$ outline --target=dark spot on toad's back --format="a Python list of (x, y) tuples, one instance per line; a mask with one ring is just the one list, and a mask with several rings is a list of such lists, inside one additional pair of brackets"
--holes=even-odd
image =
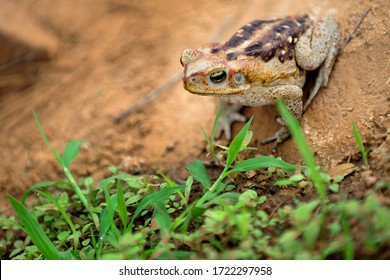
[(270, 20), (255, 20), (246, 25), (245, 25), (238, 30), (224, 45), (227, 48), (237, 47), (238, 46), (252, 37), (256, 30), (258, 30), (267, 25), (275, 22), (279, 20), (280, 19), (274, 19)]
[(283, 63), (286, 59), (290, 60), (294, 58), (294, 54), (293, 50), (296, 42), (292, 38), (299, 38), (302, 34), (309, 26), (309, 19), (307, 15), (296, 17), (289, 17), (267, 21), (254, 21), (240, 29), (229, 41), (225, 43), (224, 48), (231, 47), (235, 47), (252, 37), (255, 32), (266, 25), (271, 26), (270, 30), (263, 33), (262, 37), (245, 47), (243, 51), (239, 52), (229, 53), (226, 58), (229, 60), (237, 59), (238, 55), (244, 55), (256, 57), (260, 57), (263, 61), (267, 62), (277, 55), (279, 60)]

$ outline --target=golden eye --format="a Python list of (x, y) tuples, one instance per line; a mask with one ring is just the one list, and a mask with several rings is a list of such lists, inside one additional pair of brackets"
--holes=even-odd
[(227, 74), (226, 71), (222, 70), (217, 70), (209, 75), (209, 78), (211, 82), (215, 84), (219, 84), (223, 83), (226, 79), (227, 78)]

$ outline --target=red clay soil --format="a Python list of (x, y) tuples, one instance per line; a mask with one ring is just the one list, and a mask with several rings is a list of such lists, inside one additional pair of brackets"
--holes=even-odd
[[(25, 30), (30, 23), (36, 25), (25, 34), (32, 44), (43, 43), (49, 54), (44, 59), (52, 58), (31, 72), (21, 69), (10, 74), (0, 74), (0, 211), (8, 212), (10, 205), (6, 198), (6, 192), (18, 197), (35, 182), (58, 179), (64, 177), (49, 149), (45, 145), (34, 122), (32, 111), (36, 112), (53, 146), (60, 152), (71, 139), (85, 140), (77, 160), (71, 166), (71, 171), (77, 176), (92, 176), (96, 181), (106, 175), (108, 166), (115, 165), (129, 173), (148, 172), (161, 169), (174, 178), (185, 178), (184, 166), (204, 155), (205, 143), (201, 128), (210, 131), (215, 114), (215, 99), (195, 96), (185, 91), (179, 81), (118, 123), (112, 121), (116, 115), (166, 81), (181, 69), (179, 61), (181, 51), (186, 48), (194, 48), (208, 41), (214, 34), (222, 32), (222, 42), (242, 25), (254, 19), (267, 19), (292, 14), (308, 13), (315, 15), (329, 12), (337, 19), (345, 38), (368, 7), (373, 8), (337, 61), (328, 87), (320, 92), (302, 119), (303, 129), (319, 163), (329, 167), (358, 158), (358, 148), (352, 132), (352, 121), (357, 124), (365, 144), (373, 149), (370, 159), (371, 173), (357, 172), (349, 178), (348, 188), (363, 194), (375, 180), (389, 178), (390, 139), (387, 133), (390, 127), (390, 19), (387, 13), (390, 9), (390, 2), (385, 0), (364, 1), (360, 0), (328, 1), (297, 0), (293, 1), (249, 1), (202, 0), (192, 1), (138, 1), (104, 0), (74, 1), (28, 0), (22, 1), (0, 0), (1, 14), (0, 22), (4, 24), (11, 15), (21, 21), (17, 28)], [(275, 119), (277, 112), (274, 106), (244, 109), (244, 114), (255, 117), (252, 128), (258, 153), (270, 155), (271, 145), (260, 146), (257, 141), (279, 129)], [(291, 139), (278, 150), (278, 155), (289, 162), (298, 163), (300, 159)], [(1, 58), (6, 51), (12, 56), (13, 48), (1, 51)], [(16, 16), (19, 14), (28, 15), (29, 20)], [(234, 131), (238, 130), (243, 124), (234, 124)], [(27, 78), (32, 83), (25, 84)]]

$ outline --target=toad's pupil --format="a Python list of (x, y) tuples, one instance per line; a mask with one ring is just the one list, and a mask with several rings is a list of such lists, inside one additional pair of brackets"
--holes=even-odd
[(222, 70), (217, 70), (219, 71), (216, 71), (211, 74), (210, 75), (210, 81), (212, 81), (214, 83), (219, 84), (225, 81), (227, 76), (226, 72)]

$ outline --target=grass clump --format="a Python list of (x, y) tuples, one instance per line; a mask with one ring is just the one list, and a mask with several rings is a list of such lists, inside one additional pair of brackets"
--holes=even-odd
[[(17, 259), (318, 259), (335, 258), (354, 259), (363, 251), (369, 257), (379, 253), (384, 246), (390, 246), (390, 210), (380, 202), (374, 190), (362, 200), (342, 200), (331, 202), (329, 192), (337, 192), (343, 178), (331, 179), (316, 163), (297, 123), (280, 102), (277, 106), (290, 129), (305, 163), (302, 168), (277, 158), (263, 156), (242, 160), (238, 157), (241, 152), (247, 150), (252, 135), (249, 129), (252, 119), (247, 122), (228, 147), (222, 147), (222, 152), (226, 154), (226, 161), (218, 177), (211, 180), (207, 169), (199, 159), (186, 167), (189, 175), (184, 184), (177, 184), (163, 174), (159, 176), (133, 176), (119, 172), (115, 167), (110, 167), (111, 176), (95, 184), (91, 178), (75, 179), (69, 170), (69, 166), (78, 154), (81, 141), (71, 141), (60, 155), (52, 148), (36, 116), (36, 122), (44, 140), (56, 158), (65, 175), (65, 179), (52, 182), (42, 182), (34, 185), (18, 200), (9, 196), (18, 218), (0, 216), (0, 224), (5, 234), (0, 243), (2, 258)], [(292, 202), (273, 208), (270, 213), (266, 206), (271, 196), (262, 194), (252, 187), (238, 192), (236, 177), (240, 174), (259, 169), (278, 178), (270, 183), (277, 187), (288, 186), (293, 189), (304, 188), (305, 192), (314, 192), (313, 198), (305, 203), (292, 195)], [(217, 148), (210, 137), (207, 141), (212, 155), (218, 157)], [(36, 199), (34, 206), (26, 208), (26, 200), (35, 194)]]

